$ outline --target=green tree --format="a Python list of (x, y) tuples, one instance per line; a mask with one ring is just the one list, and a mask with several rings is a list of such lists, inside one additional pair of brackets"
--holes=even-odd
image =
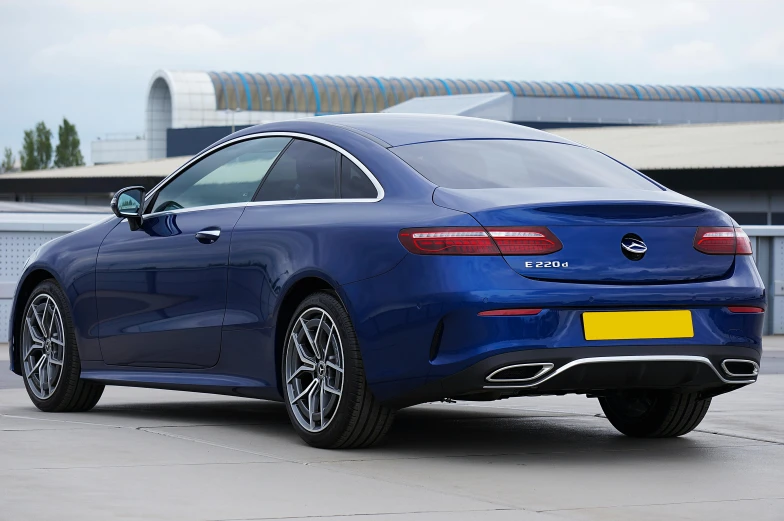
[(11, 171), (14, 167), (15, 162), (15, 158), (13, 154), (12, 149), (8, 147), (5, 147), (2, 162), (0, 165), (0, 173), (7, 172)]
[(36, 149), (35, 134), (34, 130), (25, 130), (24, 133), (22, 148), (20, 152), (20, 162), (21, 170), (25, 171), (30, 170), (37, 170), (37, 160)]
[(21, 166), (22, 170), (35, 170), (46, 169), (50, 167), (52, 158), (52, 133), (46, 126), (44, 122), (39, 122), (34, 129), (24, 131), (23, 146), (20, 155)]
[(81, 166), (85, 164), (80, 149), (80, 140), (75, 125), (71, 124), (65, 117), (61, 126), (60, 124), (58, 133), (59, 141), (55, 151), (55, 155), (54, 166), (60, 168), (64, 167)]

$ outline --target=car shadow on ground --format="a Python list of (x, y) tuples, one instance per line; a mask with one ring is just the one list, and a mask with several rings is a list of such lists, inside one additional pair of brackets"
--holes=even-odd
[[(353, 453), (362, 459), (476, 456), (508, 456), (499, 463), (520, 464), (520, 456), (533, 457), (541, 455), (565, 461), (632, 463), (637, 460), (649, 461), (652, 456), (659, 460), (711, 459), (710, 450), (698, 450), (729, 444), (733, 440), (719, 439), (709, 434), (699, 434), (673, 439), (633, 439), (618, 434), (605, 418), (590, 414), (553, 413), (534, 410), (466, 406), (458, 404), (443, 406), (424, 405), (399, 411), (394, 424), (381, 446), (355, 451), (330, 451), (328, 459), (348, 459)], [(234, 441), (241, 440), (243, 450), (269, 451), (272, 446), (283, 454), (291, 450), (307, 448), (293, 430), (283, 404), (272, 402), (248, 400), (224, 400), (226, 401), (168, 402), (99, 405), (83, 419), (108, 424), (124, 419), (144, 428), (156, 429), (170, 428), (183, 435), (199, 438), (206, 434), (191, 428), (207, 426), (207, 441), (232, 446)], [(323, 458), (313, 453), (316, 459)]]

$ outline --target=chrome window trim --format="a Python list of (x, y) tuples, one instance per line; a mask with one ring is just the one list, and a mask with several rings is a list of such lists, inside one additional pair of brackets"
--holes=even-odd
[[(319, 137), (297, 132), (263, 132), (235, 138), (203, 152), (193, 157), (158, 183), (146, 194), (144, 202), (145, 207), (162, 188), (177, 176), (192, 165), (208, 155), (239, 142), (268, 137), (286, 137), (311, 141), (327, 147), (343, 155), (355, 164), (368, 178), (377, 190), (376, 198), (346, 199), (337, 198), (329, 199), (314, 199), (267, 201), (252, 201), (211, 205), (148, 213), (143, 214), (143, 218), (211, 209), (250, 206), (335, 203), (373, 203), (381, 201), (385, 196), (385, 192), (381, 184), (368, 168), (353, 155), (338, 145)], [(269, 169), (262, 179), (262, 183), (268, 174)]]
[(586, 358), (574, 360), (562, 366), (555, 371), (548, 374), (543, 378), (532, 383), (513, 385), (485, 385), (484, 389), (518, 389), (535, 387), (577, 366), (596, 363), (633, 362), (688, 362), (701, 363), (709, 366), (723, 383), (732, 384), (750, 384), (756, 382), (756, 378), (749, 380), (729, 380), (723, 377), (719, 371), (708, 358), (702, 356), (682, 355), (642, 355), (636, 356), (632, 355), (630, 356), (620, 356), (598, 357)]

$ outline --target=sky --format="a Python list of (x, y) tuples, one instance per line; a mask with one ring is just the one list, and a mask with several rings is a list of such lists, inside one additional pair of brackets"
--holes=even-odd
[(784, 0), (643, 1), (555, 0), (408, 1), (210, 0), (167, 1), (163, 0), (0, 0), (0, 149), (10, 146), (18, 157), (24, 130), (43, 120), (55, 133), (64, 116), (77, 126), (87, 162), (91, 140), (111, 134), (143, 134), (147, 88), (151, 76), (157, 69), (530, 80), (772, 87), (784, 87)]

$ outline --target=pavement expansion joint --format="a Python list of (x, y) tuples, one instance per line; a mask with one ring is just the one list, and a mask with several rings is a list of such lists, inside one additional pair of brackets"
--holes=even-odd
[(723, 436), (733, 438), (766, 443), (777, 445), (784, 445), (783, 441), (764, 438), (748, 436), (717, 431), (709, 430), (696, 429), (693, 431), (705, 434), (710, 434), (719, 436)]
[(363, 517), (371, 518), (376, 517), (407, 516), (425, 514), (452, 514), (475, 513), (480, 514), (494, 512), (507, 512), (524, 511), (533, 513), (535, 512), (519, 508), (493, 508), (491, 509), (445, 510), (426, 510), (399, 512), (384, 512), (319, 515), (280, 516), (272, 517), (232, 518), (225, 518), (206, 520), (209, 521), (271, 521), (291, 519), (337, 519)]
[(562, 508), (536, 510), (537, 513), (560, 512), (586, 510), (603, 509), (633, 508), (667, 506), (689, 505), (704, 504), (714, 504), (740, 502), (779, 500), (784, 500), (784, 497), (774, 496), (772, 497), (744, 498), (692, 501), (670, 502), (654, 503), (632, 504), (622, 504), (584, 507)]
[(206, 445), (261, 457), (265, 457), (287, 463), (307, 465), (308, 462), (300, 460), (289, 459), (263, 452), (243, 449), (196, 438), (154, 430), (153, 428), (141, 427), (134, 428), (139, 431), (189, 442)]

